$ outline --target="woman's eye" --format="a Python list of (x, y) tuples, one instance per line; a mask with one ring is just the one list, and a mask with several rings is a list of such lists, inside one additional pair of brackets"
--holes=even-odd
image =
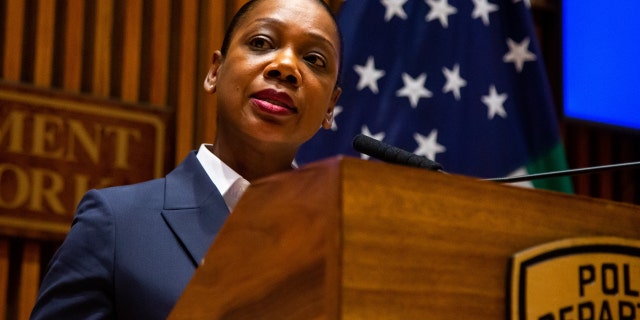
[(320, 56), (316, 54), (312, 54), (310, 55), (309, 55), (304, 58), (307, 62), (312, 64), (318, 67), (325, 67), (326, 65), (326, 61)]
[(270, 43), (267, 38), (261, 37), (257, 37), (252, 39), (251, 39), (249, 43), (250, 45), (251, 46), (258, 49), (267, 49), (271, 47)]

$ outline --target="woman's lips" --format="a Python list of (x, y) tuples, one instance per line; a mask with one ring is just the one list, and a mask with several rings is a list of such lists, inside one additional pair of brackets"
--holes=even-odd
[(295, 107), (292, 99), (286, 93), (271, 89), (266, 89), (268, 90), (263, 90), (256, 93), (251, 96), (255, 105), (262, 110), (268, 113), (283, 115), (291, 114), (297, 112), (297, 108)]

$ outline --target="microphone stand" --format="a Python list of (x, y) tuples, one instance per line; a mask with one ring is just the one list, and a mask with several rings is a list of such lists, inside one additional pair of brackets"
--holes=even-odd
[(640, 167), (640, 162), (631, 162), (627, 163), (624, 163), (592, 167), (575, 169), (534, 174), (511, 177), (505, 177), (486, 179), (482, 180), (489, 181), (493, 181), (503, 183), (510, 183), (534, 180), (538, 179), (559, 177), (568, 176), (606, 171), (619, 170), (619, 169)]
[[(427, 169), (444, 173), (442, 165), (431, 160), (423, 156), (419, 156), (397, 147), (390, 145), (378, 140), (362, 134), (359, 134), (354, 137), (352, 144), (355, 150), (386, 162)], [(607, 171), (619, 170), (619, 169), (640, 167), (640, 162), (629, 162), (624, 163), (591, 167), (558, 171), (541, 173), (511, 177), (504, 177), (485, 179), (481, 180), (503, 183), (512, 183), (539, 179), (569, 176)]]

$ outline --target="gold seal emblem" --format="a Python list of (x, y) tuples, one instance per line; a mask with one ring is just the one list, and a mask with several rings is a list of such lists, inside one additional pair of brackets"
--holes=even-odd
[(529, 320), (595, 320), (638, 319), (640, 315), (640, 241), (635, 240), (607, 237), (584, 237), (557, 241), (534, 247), (516, 254), (512, 257), (509, 277), (508, 312), (510, 319)]

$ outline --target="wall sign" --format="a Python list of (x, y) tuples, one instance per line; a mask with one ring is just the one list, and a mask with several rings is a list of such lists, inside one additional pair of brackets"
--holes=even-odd
[(0, 234), (40, 237), (57, 237), (65, 234), (68, 230), (77, 204), (84, 193), (91, 188), (96, 188), (133, 183), (163, 176), (171, 160), (170, 153), (174, 144), (167, 134), (170, 112), (151, 107), (144, 107), (117, 102), (61, 93), (29, 87), (0, 83)]

